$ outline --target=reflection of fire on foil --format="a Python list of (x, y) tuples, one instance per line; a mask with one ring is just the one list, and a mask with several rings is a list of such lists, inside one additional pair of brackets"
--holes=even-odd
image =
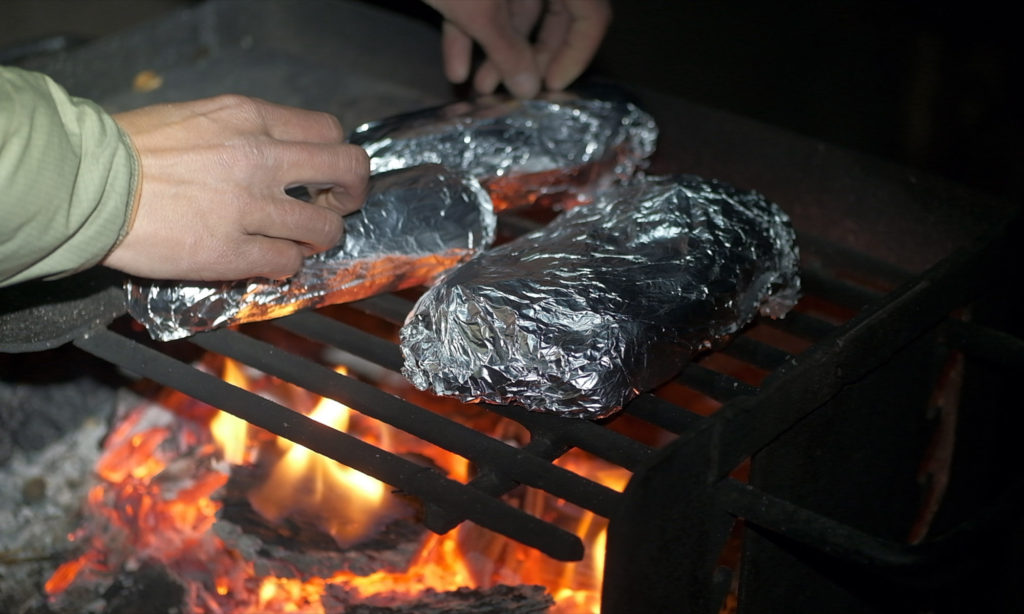
[(759, 312), (780, 318), (795, 304), (799, 292), (798, 253), (787, 215), (756, 193), (738, 191), (726, 185), (689, 176), (651, 177), (602, 192), (595, 203), (568, 211), (542, 229), (481, 254), (453, 271), (421, 297), (401, 332), (406, 374), (418, 388), (471, 401), (514, 402), (534, 410), (592, 418), (611, 415), (637, 394), (669, 379), (698, 351), (741, 329)]
[(580, 98), (566, 94), (551, 94), (548, 99), (520, 100), (491, 97), (472, 102), (461, 102), (400, 115), (359, 126), (348, 140), (365, 148), (371, 159), (371, 171), (378, 172), (432, 162), (468, 172), (479, 179), (491, 195), (497, 211), (536, 203), (566, 208), (591, 200), (593, 192), (607, 187), (613, 182), (631, 177), (654, 151), (658, 128), (652, 118), (631, 103)]
[(129, 281), (127, 287), (130, 314), (145, 325), (154, 338), (167, 341), (227, 325), (283, 316), (306, 307), (356, 300), (384, 292), (433, 283), (437, 276), (491, 244), (494, 238), (495, 218), (490, 198), (473, 177), (435, 165), (424, 166), (376, 175), (371, 179), (369, 196), (362, 210), (346, 217), (346, 235), (337, 247), (307, 258), (300, 272), (286, 280), (255, 279), (224, 283)]

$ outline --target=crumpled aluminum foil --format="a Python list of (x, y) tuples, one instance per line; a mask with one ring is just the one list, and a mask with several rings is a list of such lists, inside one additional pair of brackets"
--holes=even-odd
[(741, 192), (725, 184), (689, 176), (647, 177), (602, 193), (594, 203), (565, 212), (546, 227), (480, 254), (451, 272), (421, 297), (400, 332), (405, 374), (416, 387), (471, 402), (516, 403), (532, 410), (586, 418), (600, 418), (613, 414), (636, 395), (673, 377), (698, 350), (710, 347), (745, 326), (758, 312), (780, 318), (795, 304), (799, 294), (798, 251), (787, 214), (755, 192)]
[(468, 172), (479, 179), (491, 195), (497, 211), (536, 204), (565, 209), (590, 201), (594, 193), (619, 180), (630, 178), (646, 165), (646, 159), (654, 152), (658, 129), (652, 117), (631, 103), (583, 98), (563, 93), (531, 100), (490, 97), (412, 112), (361, 125), (350, 135), (349, 142), (364, 147), (370, 156), (372, 173), (426, 163), (436, 163)]
[(426, 165), (371, 176), (368, 198), (362, 210), (345, 217), (346, 231), (337, 247), (307, 258), (299, 273), (285, 280), (256, 279), (216, 283), (130, 280), (126, 285), (130, 315), (145, 325), (152, 337), (166, 341), (229, 325), (280, 317), (303, 308), (362, 299), (379, 293), (433, 283), (444, 271), (464, 261), (494, 241), (496, 219), (489, 196), (474, 177), (435, 165)]

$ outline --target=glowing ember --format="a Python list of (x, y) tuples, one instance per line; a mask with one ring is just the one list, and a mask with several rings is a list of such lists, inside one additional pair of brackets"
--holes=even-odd
[[(568, 565), (468, 523), (445, 535), (429, 535), (405, 570), (381, 569), (363, 576), (348, 570), (319, 577), (278, 577), (254, 571), (256, 566), (212, 531), (221, 507), (220, 498), (232, 464), (262, 469), (266, 479), (248, 491), (248, 502), (270, 525), (298, 517), (332, 535), (342, 550), (370, 536), (408, 507), (391, 495), (386, 485), (295, 444), (272, 437), (227, 414), (176, 406), (173, 413), (150, 403), (135, 408), (111, 431), (96, 469), (99, 482), (87, 498), (84, 525), (70, 538), (81, 547), (80, 556), (59, 566), (44, 588), (56, 603), (73, 598), (75, 586), (89, 588), (98, 596), (121, 575), (154, 562), (184, 588), (183, 610), (203, 614), (334, 614), (345, 610), (338, 600), (369, 600), (383, 598), (411, 602), (427, 592), (446, 593), (465, 587), (484, 590), (503, 585), (541, 585), (555, 599), (554, 614), (598, 613), (606, 521), (539, 491), (527, 490), (519, 495), (522, 509), (576, 531), (587, 544), (587, 559)], [(421, 444), (330, 399), (296, 399), (297, 390), (275, 382), (279, 390), (268, 389), (267, 376), (249, 373), (228, 360), (222, 375), (231, 383), (308, 408), (311, 418), (391, 451), (422, 456), (460, 481), (468, 479), (468, 460)], [(621, 490), (629, 473), (582, 454), (569, 453), (558, 464)], [(182, 415), (211, 416), (208, 421), (184, 419)], [(179, 396), (169, 395), (178, 403), (194, 403)]]

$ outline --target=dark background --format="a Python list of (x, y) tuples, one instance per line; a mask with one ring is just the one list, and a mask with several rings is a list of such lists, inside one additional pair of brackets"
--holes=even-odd
[[(848, 0), (817, 2), (616, 2), (618, 17), (597, 65), (600, 69), (717, 108), (728, 110), (849, 148), (881, 156), (1021, 201), (1024, 161), (1022, 144), (1020, 38), (1007, 10), (995, 10), (995, 4), (979, 3), (873, 2)], [(673, 6), (671, 12), (639, 8), (658, 5)]]
[[(629, 85), (662, 90), (704, 105), (732, 112), (851, 149), (875, 155), (1020, 202), (1024, 162), (1022, 152), (1020, 39), (1011, 11), (990, 3), (875, 2), (864, 0), (765, 2), (613, 0), (616, 17), (591, 73)], [(73, 34), (87, 39), (108, 34), (203, 0), (4, 0), (0, 2), (0, 48), (49, 34)], [(435, 22), (436, 16), (417, 0), (362, 0)]]

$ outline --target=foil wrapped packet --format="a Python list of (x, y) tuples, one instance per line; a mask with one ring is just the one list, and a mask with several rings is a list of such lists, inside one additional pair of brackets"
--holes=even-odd
[(435, 165), (425, 165), (371, 176), (368, 196), (362, 210), (345, 217), (346, 231), (338, 246), (307, 258), (297, 274), (285, 280), (254, 279), (215, 283), (160, 281), (133, 279), (126, 284), (130, 314), (145, 326), (152, 337), (166, 341), (228, 325), (280, 317), (304, 308), (362, 299), (379, 293), (432, 283), (443, 273), (493, 243), (496, 221), (490, 198), (474, 177)]
[(405, 374), (418, 388), (472, 402), (515, 403), (537, 411), (589, 418), (610, 416), (639, 393), (672, 378), (701, 348), (708, 348), (741, 329), (759, 313), (781, 318), (796, 302), (799, 293), (798, 254), (794, 232), (784, 211), (755, 192), (742, 192), (722, 183), (689, 176), (648, 177), (602, 192), (595, 203), (566, 211), (544, 228), (482, 253), (448, 274), (420, 298), (400, 332)]
[(362, 146), (369, 153), (372, 173), (434, 162), (470, 173), (479, 179), (492, 197), (496, 211), (536, 204), (565, 209), (591, 200), (594, 193), (620, 180), (632, 177), (654, 151), (658, 132), (654, 119), (632, 103), (584, 98), (569, 94), (551, 94), (545, 99), (521, 100), (491, 96), (471, 102), (460, 102), (399, 115), (362, 125), (351, 134), (348, 142)]

